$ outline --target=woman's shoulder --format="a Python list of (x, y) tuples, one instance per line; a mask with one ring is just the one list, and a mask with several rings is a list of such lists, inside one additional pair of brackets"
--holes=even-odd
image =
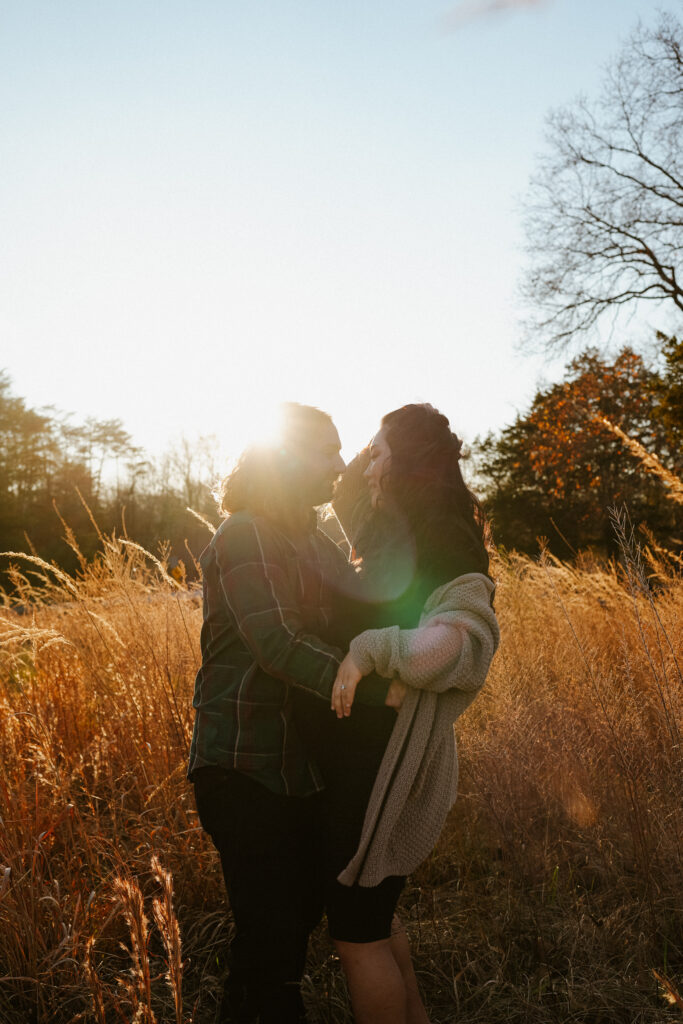
[(436, 614), (445, 610), (456, 610), (470, 604), (479, 605), (483, 603), (491, 606), (496, 586), (488, 575), (482, 573), (472, 572), (458, 576), (435, 589), (428, 597), (424, 609), (424, 615)]

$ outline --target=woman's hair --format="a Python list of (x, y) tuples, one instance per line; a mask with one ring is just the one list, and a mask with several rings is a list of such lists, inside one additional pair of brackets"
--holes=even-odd
[(390, 453), (389, 467), (381, 483), (387, 511), (393, 507), (406, 521), (414, 537), (419, 572), (429, 577), (446, 580), (468, 572), (488, 573), (489, 559), (487, 550), (488, 532), (485, 516), (480, 503), (464, 482), (460, 466), (462, 442), (451, 430), (447, 417), (428, 404), (409, 404), (385, 415), (381, 423)]
[(257, 515), (263, 515), (293, 529), (300, 529), (308, 524), (312, 509), (301, 499), (307, 490), (305, 486), (305, 470), (299, 454), (309, 448), (322, 428), (333, 424), (328, 414), (315, 407), (293, 403), (283, 403), (280, 407), (280, 422), (276, 440), (267, 444), (250, 446), (241, 455), (234, 469), (223, 480), (216, 494), (220, 513), (227, 516), (245, 508)]

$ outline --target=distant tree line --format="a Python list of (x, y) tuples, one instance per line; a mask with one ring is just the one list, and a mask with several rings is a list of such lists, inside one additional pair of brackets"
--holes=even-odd
[[(13, 393), (8, 375), (0, 372), (0, 551), (30, 551), (69, 570), (76, 569), (77, 558), (65, 540), (64, 522), (73, 532), (85, 556), (91, 558), (101, 545), (97, 530), (107, 534), (117, 530), (157, 554), (161, 542), (169, 543), (172, 562), (177, 571), (194, 575), (193, 557), (198, 556), (210, 537), (206, 527), (187, 510), (188, 506), (215, 523), (217, 510), (209, 488), (218, 476), (215, 438), (202, 438), (192, 443), (183, 438), (169, 453), (153, 461), (135, 444), (119, 419), (101, 420), (90, 418), (81, 424), (74, 423), (72, 417), (53, 408), (34, 410)], [(0, 563), (0, 584), (7, 562)]]
[[(571, 360), (564, 381), (538, 389), (529, 409), (501, 431), (474, 443), (478, 490), (483, 494), (496, 542), (507, 548), (536, 553), (541, 536), (555, 554), (566, 559), (587, 546), (607, 554), (615, 547), (608, 508), (625, 504), (635, 525), (645, 525), (658, 543), (677, 553), (683, 548), (683, 504), (672, 499), (665, 475), (683, 476), (683, 341), (659, 334), (659, 360), (652, 366), (626, 346), (610, 361), (591, 349)], [(72, 529), (85, 556), (91, 558), (102, 544), (97, 533), (122, 532), (155, 554), (168, 542), (173, 568), (194, 578), (194, 561), (210, 538), (206, 526), (188, 511), (188, 507), (215, 524), (219, 520), (209, 486), (220, 476), (216, 438), (204, 437), (193, 443), (183, 439), (160, 459), (150, 460), (117, 420), (88, 419), (81, 425), (54, 409), (36, 411), (12, 393), (9, 378), (0, 373), (0, 550), (30, 551), (67, 569), (76, 570), (77, 558), (65, 540), (65, 523)], [(663, 472), (654, 474), (612, 428), (610, 423), (656, 458)]]

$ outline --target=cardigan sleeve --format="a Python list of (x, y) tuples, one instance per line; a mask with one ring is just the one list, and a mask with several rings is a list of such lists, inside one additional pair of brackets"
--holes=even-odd
[(470, 592), (469, 599), (450, 600), (436, 607), (416, 629), (402, 630), (397, 626), (365, 631), (351, 641), (350, 649), (352, 657), (364, 675), (374, 670), (386, 678), (399, 678), (409, 686), (441, 693), (454, 688), (472, 692), (483, 684), (499, 640), (498, 622), (487, 598)]
[(409, 630), (402, 630), (397, 626), (374, 630), (368, 630), (352, 640), (350, 650), (354, 660), (364, 675), (374, 671), (386, 678), (400, 678), (402, 682), (420, 689), (440, 690), (449, 688), (448, 679), (462, 649), (463, 640), (462, 631), (452, 624), (435, 623)]

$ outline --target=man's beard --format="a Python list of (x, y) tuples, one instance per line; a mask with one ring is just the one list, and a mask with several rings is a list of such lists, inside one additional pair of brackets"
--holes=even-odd
[(326, 478), (324, 481), (318, 481), (315, 485), (311, 487), (310, 492), (311, 496), (310, 503), (313, 507), (319, 507), (328, 503), (333, 499), (337, 477), (336, 476), (332, 479)]

